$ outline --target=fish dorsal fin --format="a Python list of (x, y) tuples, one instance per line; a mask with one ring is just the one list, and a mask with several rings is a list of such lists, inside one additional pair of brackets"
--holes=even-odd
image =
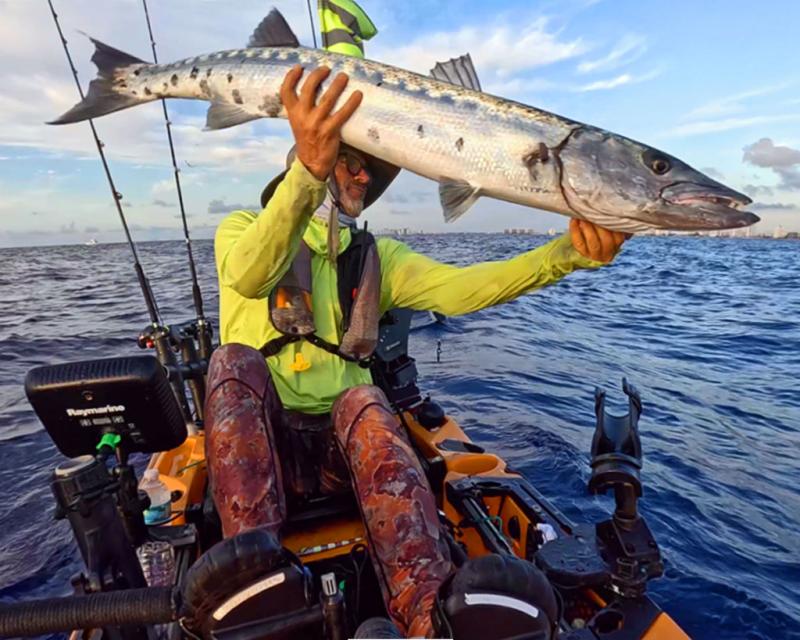
[(300, 47), (299, 42), (283, 16), (277, 9), (273, 8), (257, 27), (251, 36), (248, 42), (248, 47)]
[(248, 112), (236, 105), (225, 103), (212, 103), (208, 110), (207, 115), (206, 129), (213, 130), (224, 129), (260, 118), (261, 116)]
[(446, 222), (453, 222), (470, 208), (477, 200), (480, 196), (480, 188), (470, 184), (469, 182), (463, 180), (447, 178), (441, 178), (439, 187), (440, 199), (443, 208), (444, 218)]
[(480, 83), (469, 53), (456, 58), (454, 58), (446, 62), (437, 62), (434, 68), (430, 71), (430, 75), (436, 79), (460, 86), (478, 91), (481, 91)]

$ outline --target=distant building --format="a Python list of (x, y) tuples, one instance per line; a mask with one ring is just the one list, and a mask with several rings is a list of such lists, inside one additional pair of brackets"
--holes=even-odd
[(773, 238), (775, 239), (779, 239), (786, 238), (788, 234), (787, 233), (781, 225), (778, 225), (780, 226), (776, 227), (773, 233)]

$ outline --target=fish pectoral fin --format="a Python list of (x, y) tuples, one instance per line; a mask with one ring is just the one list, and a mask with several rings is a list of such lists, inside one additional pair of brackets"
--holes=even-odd
[(446, 62), (437, 62), (434, 68), (430, 71), (430, 75), (434, 78), (449, 83), (478, 91), (481, 91), (480, 83), (469, 53), (456, 58), (454, 58)]
[(480, 188), (475, 186), (464, 180), (445, 178), (441, 178), (439, 187), (440, 199), (443, 208), (444, 218), (446, 222), (453, 222), (470, 208), (477, 200), (480, 196)]
[(277, 9), (273, 8), (270, 12), (255, 29), (248, 42), (248, 47), (299, 47), (300, 45), (297, 38), (282, 15)]
[(225, 103), (212, 103), (207, 112), (206, 129), (213, 130), (224, 129), (260, 118), (261, 116), (249, 112), (236, 105)]

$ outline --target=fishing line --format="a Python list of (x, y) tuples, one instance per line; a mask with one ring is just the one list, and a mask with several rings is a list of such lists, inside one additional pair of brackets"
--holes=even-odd
[(311, 0), (307, 0), (308, 14), (309, 12), (309, 18), (311, 25), (311, 31), (313, 40), (314, 48), (317, 48), (317, 43), (316, 39), (315, 28), (313, 18), (313, 13), (311, 7)]
[[(207, 325), (204, 315), (202, 297), (193, 256), (180, 180), (180, 170), (177, 165), (176, 157), (171, 128), (172, 124), (169, 117), (165, 98), (161, 100), (169, 146), (184, 234), (184, 238), (187, 251), (192, 283), (192, 295), (197, 317), (198, 333), (200, 337), (201, 357), (207, 357), (211, 354), (203, 351), (204, 342), (203, 338)], [(153, 57), (154, 63), (158, 64), (157, 52), (146, 0), (142, 0)]]
[[(131, 236), (121, 204), (122, 195), (116, 188), (103, 149), (105, 144), (100, 140), (92, 120), (88, 121), (111, 191), (114, 202), (129, 246), (133, 254), (135, 271), (144, 297), (151, 323), (156, 326), (161, 324), (160, 316), (152, 290), (141, 266), (136, 248)], [(78, 74), (69, 51), (67, 41), (63, 34), (52, 0), (47, 0), (52, 15), (80, 96), (82, 101), (85, 97), (78, 78)]]

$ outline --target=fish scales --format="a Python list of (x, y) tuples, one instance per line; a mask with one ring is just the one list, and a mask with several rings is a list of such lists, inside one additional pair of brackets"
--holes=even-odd
[(554, 208), (563, 205), (555, 173), (540, 177), (536, 185), (529, 184), (528, 171), (520, 160), (531, 145), (530, 138), (552, 145), (560, 143), (575, 124), (539, 110), (378, 63), (306, 49), (257, 48), (227, 51), (188, 59), (166, 65), (149, 65), (128, 70), (123, 77), (133, 96), (146, 95), (149, 90), (156, 98), (188, 98), (235, 104), (234, 91), (241, 96), (241, 108), (255, 116), (285, 117), (285, 110), (268, 114), (263, 105), (280, 105), (279, 90), (286, 72), (297, 63), (309, 68), (325, 65), (333, 72), (323, 85), (323, 91), (338, 72), (348, 73), (350, 81), (338, 104), (342, 105), (353, 91), (361, 91), (365, 97), (363, 104), (342, 130), (343, 140), (355, 147), (418, 174), (438, 181), (444, 177), (461, 176), (468, 182), (481, 182), (483, 191), (494, 197), (515, 202), (530, 192), (553, 198), (556, 202), (538, 202), (539, 207)]

